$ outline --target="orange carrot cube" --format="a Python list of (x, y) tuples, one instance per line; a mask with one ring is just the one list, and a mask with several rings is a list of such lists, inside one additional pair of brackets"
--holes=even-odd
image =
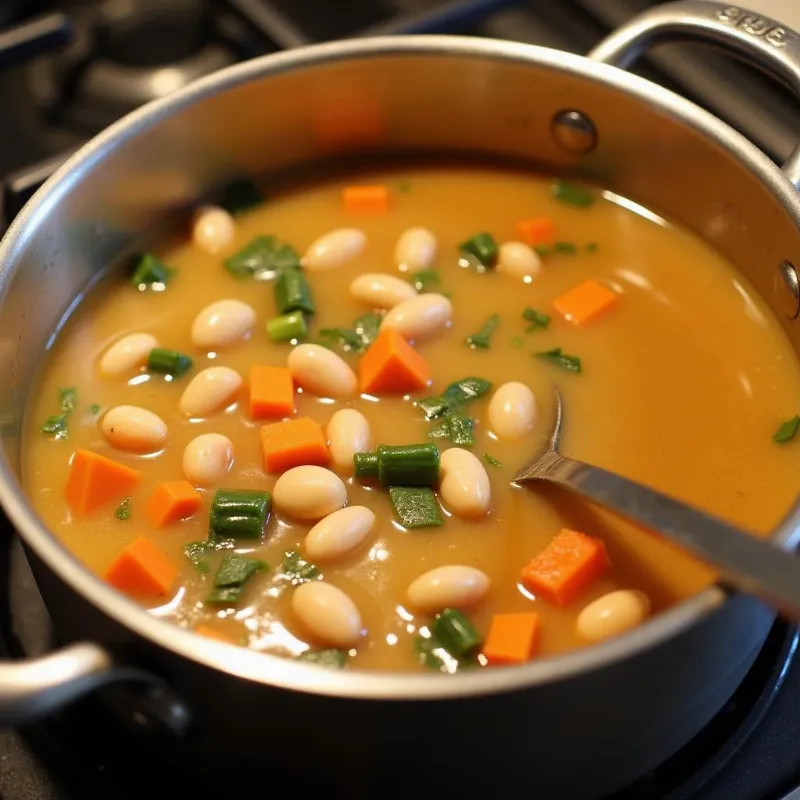
[(163, 551), (145, 537), (140, 537), (127, 547), (109, 567), (104, 576), (109, 583), (122, 591), (130, 594), (147, 596), (168, 594), (174, 584), (178, 574), (178, 568)]
[(532, 657), (536, 643), (539, 627), (539, 615), (529, 611), (528, 613), (507, 613), (494, 615), (491, 624), (489, 632), (483, 649), (483, 653), (489, 664), (517, 664), (526, 662)]
[(296, 466), (309, 465), (325, 466), (330, 462), (330, 456), (321, 426), (309, 418), (304, 417), (263, 425), (260, 433), (264, 466), (265, 472), (281, 472)]
[(140, 475), (138, 471), (106, 457), (87, 450), (77, 450), (71, 464), (65, 489), (66, 501), (72, 512), (77, 515), (85, 515), (111, 502), (120, 500), (138, 483)]
[(555, 240), (555, 224), (553, 220), (549, 218), (531, 218), (519, 221), (516, 225), (516, 235), (519, 240), (532, 247), (539, 245), (552, 246)]
[(192, 516), (196, 513), (201, 504), (201, 497), (197, 490), (186, 480), (162, 482), (150, 498), (147, 504), (145, 511), (148, 520), (156, 527), (164, 526)]
[(392, 329), (384, 329), (359, 360), (358, 368), (361, 391), (375, 395), (402, 394), (419, 390), (427, 386), (430, 380), (430, 370), (426, 361), (398, 332)]
[(294, 413), (294, 385), (291, 373), (288, 368), (262, 365), (254, 365), (250, 367), (249, 380), (249, 409), (250, 417), (254, 420), (290, 416)]
[(579, 532), (564, 529), (522, 570), (521, 581), (526, 588), (536, 595), (560, 607), (567, 605), (593, 581), (606, 572), (610, 565), (603, 542)]
[(555, 299), (553, 303), (554, 308), (568, 321), (577, 325), (587, 322), (600, 314), (616, 303), (618, 299), (618, 295), (605, 285), (593, 280), (587, 280)]
[(350, 186), (342, 189), (342, 197), (345, 210), (349, 213), (363, 214), (368, 213), (385, 213), (389, 206), (389, 192), (387, 186)]

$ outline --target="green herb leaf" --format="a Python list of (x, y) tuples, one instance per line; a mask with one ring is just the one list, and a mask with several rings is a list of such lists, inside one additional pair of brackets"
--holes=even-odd
[(390, 498), (396, 514), (401, 524), (408, 529), (439, 526), (444, 524), (434, 492), (430, 487), (389, 487)]
[(530, 323), (525, 332), (531, 332), (538, 329), (545, 329), (550, 325), (551, 317), (547, 315), (530, 308), (525, 308), (522, 314), (523, 319)]
[(597, 243), (595, 242), (589, 242), (586, 246), (586, 251), (589, 252), (593, 253), (598, 251), (599, 247)]
[(68, 419), (68, 415), (52, 415), (40, 427), (40, 431), (51, 436), (56, 440), (63, 440), (68, 438), (69, 434)]
[(476, 655), (483, 644), (483, 638), (468, 618), (458, 609), (446, 608), (436, 615), (430, 627), (432, 636), (452, 656), (458, 659)]
[(487, 453), (483, 453), (482, 456), (483, 460), (489, 465), (493, 467), (500, 468), (504, 465), (501, 462)]
[(320, 336), (338, 344), (342, 345), (345, 350), (353, 350), (358, 351), (362, 349), (362, 338), (356, 331), (343, 328), (324, 328), (319, 331)]
[(592, 192), (583, 187), (561, 180), (557, 180), (551, 186), (551, 196), (564, 203), (578, 207), (588, 207), (592, 205), (594, 201), (594, 196)]
[(363, 352), (378, 336), (382, 315), (375, 313), (368, 313), (361, 316), (354, 321), (352, 329), (340, 327), (322, 329), (317, 333), (322, 339), (334, 344), (338, 344), (346, 351)]
[(130, 519), (131, 511), (131, 497), (124, 498), (115, 512), (115, 516), (122, 521), (126, 521)]
[(544, 244), (533, 245), (533, 250), (540, 256), (544, 256), (550, 254), (552, 250), (551, 246)]
[(361, 345), (364, 350), (378, 337), (380, 326), (383, 316), (384, 315), (371, 312), (358, 317), (353, 324), (354, 331), (361, 337)]
[(780, 444), (786, 443), (794, 438), (800, 428), (800, 416), (796, 415), (794, 417), (783, 422), (773, 436), (773, 441)]
[(326, 667), (338, 669), (344, 668), (346, 663), (347, 655), (345, 651), (334, 649), (326, 649), (315, 651), (307, 651), (298, 656), (296, 660), (315, 664)]
[(473, 349), (488, 349), (490, 345), (490, 340), (492, 335), (500, 323), (500, 314), (494, 313), (486, 320), (479, 331), (466, 337), (465, 341), (468, 346)]
[(475, 442), (474, 429), (475, 419), (459, 414), (452, 414), (447, 417), (450, 427), (450, 438), (453, 444), (460, 447), (469, 447), (473, 446)]
[(160, 289), (164, 289), (176, 272), (176, 270), (168, 267), (154, 255), (150, 253), (144, 253), (137, 257), (130, 284), (141, 291), (156, 286)]
[(516, 336), (511, 339), (511, 345), (516, 349), (520, 349), (524, 346), (525, 342), (523, 338), (519, 336)]
[(574, 243), (570, 242), (560, 241), (554, 242), (554, 251), (558, 253), (571, 254), (575, 254), (577, 251), (577, 247)]
[(492, 268), (496, 263), (499, 250), (497, 244), (491, 234), (484, 232), (475, 235), (463, 242), (459, 246), (459, 251), (470, 260), (476, 262), (477, 266), (484, 268)]
[(438, 290), (441, 280), (440, 273), (435, 269), (424, 269), (409, 275), (409, 280), (416, 290), (420, 293), (426, 293)]
[(89, 408), (89, 412), (92, 416), (96, 416), (101, 410), (101, 405), (99, 404), (91, 404)]
[(67, 415), (71, 414), (77, 406), (77, 390), (75, 387), (59, 388), (61, 412)]
[(238, 602), (243, 592), (244, 584), (236, 584), (231, 586), (219, 587), (215, 587), (206, 599), (206, 603), (234, 605)]
[(219, 588), (241, 584), (245, 583), (255, 572), (268, 569), (268, 565), (262, 560), (240, 555), (233, 553), (226, 553), (214, 578), (214, 585)]
[(283, 270), (300, 269), (300, 257), (293, 247), (280, 244), (274, 235), (263, 235), (255, 238), (241, 250), (223, 262), (227, 270), (237, 277), (256, 277), (262, 279), (274, 277)]
[(261, 191), (251, 180), (242, 179), (230, 183), (222, 190), (218, 201), (219, 205), (233, 215), (241, 213), (257, 206), (264, 202), (265, 198)]
[(184, 544), (182, 548), (184, 554), (189, 560), (194, 568), (201, 573), (205, 573), (209, 571), (209, 565), (206, 559), (206, 555), (219, 551), (233, 549), (235, 546), (235, 539), (227, 537), (216, 537), (201, 541), (197, 541)]
[(442, 396), (445, 402), (452, 407), (463, 405), (479, 398), (487, 394), (492, 389), (492, 383), (485, 379), (477, 377), (468, 377), (451, 383), (445, 390)]
[(291, 578), (293, 584), (302, 583), (316, 578), (319, 574), (318, 568), (313, 564), (303, 559), (298, 551), (285, 551), (284, 556), (282, 571), (287, 577)]
[(549, 351), (536, 353), (535, 356), (551, 363), (565, 370), (577, 373), (581, 373), (582, 368), (580, 357), (564, 354), (560, 347)]
[(430, 438), (436, 439), (441, 438), (450, 440), (451, 434), (450, 420), (447, 415), (429, 429), (428, 436)]
[(479, 666), (479, 662), (475, 656), (467, 656), (460, 658), (456, 658), (448, 654), (446, 650), (434, 635), (427, 637), (417, 634), (412, 641), (413, 647), (423, 665), (429, 669), (440, 672), (450, 673)]
[(442, 416), (448, 411), (449, 407), (447, 403), (442, 397), (430, 396), (414, 402), (416, 406), (422, 409), (427, 420), (432, 420)]

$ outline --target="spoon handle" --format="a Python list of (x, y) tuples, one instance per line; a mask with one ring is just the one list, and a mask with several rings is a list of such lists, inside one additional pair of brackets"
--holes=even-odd
[(708, 514), (634, 481), (599, 468), (553, 453), (546, 468), (537, 470), (536, 478), (547, 480), (574, 490), (603, 506), (665, 537), (719, 569), (722, 584), (765, 601), (787, 618), (800, 622), (800, 558)]

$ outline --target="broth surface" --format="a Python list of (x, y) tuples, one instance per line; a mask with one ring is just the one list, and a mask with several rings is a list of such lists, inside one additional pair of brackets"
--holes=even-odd
[[(800, 451), (795, 441), (779, 447), (771, 438), (781, 420), (794, 415), (800, 391), (800, 371), (786, 338), (764, 304), (728, 264), (700, 240), (677, 226), (631, 211), (609, 194), (583, 209), (553, 199), (548, 179), (520, 171), (470, 165), (363, 172), (269, 193), (264, 205), (236, 217), (235, 241), (219, 255), (209, 255), (186, 239), (155, 251), (178, 274), (163, 292), (135, 290), (124, 277), (111, 277), (93, 290), (55, 341), (28, 412), (23, 450), (26, 487), (41, 518), (84, 564), (101, 574), (128, 543), (146, 533), (180, 566), (180, 583), (171, 597), (141, 599), (151, 611), (190, 628), (202, 623), (251, 648), (292, 656), (317, 646), (290, 612), (291, 582), (280, 570), (285, 550), (300, 550), (309, 527), (273, 513), (262, 542), (237, 541), (237, 552), (258, 554), (272, 568), (251, 578), (237, 608), (221, 609), (204, 604), (213, 574), (198, 574), (180, 552), (184, 543), (206, 539), (213, 486), (202, 492), (202, 508), (193, 518), (156, 530), (145, 521), (143, 507), (160, 481), (181, 479), (183, 449), (198, 433), (219, 432), (233, 440), (236, 462), (221, 487), (271, 489), (277, 476), (263, 472), (258, 423), (249, 419), (244, 391), (236, 405), (196, 423), (183, 418), (177, 404), (190, 377), (209, 365), (231, 366), (246, 380), (250, 364), (285, 365), (291, 345), (270, 343), (263, 323), (275, 314), (271, 282), (235, 279), (220, 263), (260, 234), (274, 234), (302, 253), (320, 234), (342, 227), (358, 227), (368, 236), (365, 252), (344, 267), (307, 275), (318, 306), (311, 337), (321, 328), (345, 326), (369, 309), (350, 298), (350, 280), (365, 271), (398, 274), (392, 255), (399, 234), (421, 224), (438, 236), (440, 291), (450, 294), (454, 309), (452, 328), (417, 348), (431, 367), (433, 387), (410, 398), (363, 398), (333, 403), (299, 392), (295, 412), (326, 424), (337, 407), (352, 406), (369, 418), (374, 442), (397, 445), (426, 441), (428, 426), (412, 402), (470, 374), (486, 378), (497, 386), (514, 379), (533, 389), (540, 409), (535, 429), (516, 444), (496, 440), (489, 428), (486, 397), (469, 408), (477, 420), (474, 454), (488, 453), (503, 465), (487, 468), (492, 488), (492, 513), (476, 522), (448, 515), (444, 526), (407, 532), (394, 522), (387, 491), (347, 479), (348, 503), (368, 505), (378, 518), (368, 542), (346, 557), (320, 567), (324, 580), (345, 590), (360, 610), (367, 633), (349, 656), (350, 667), (389, 669), (422, 669), (411, 639), (431, 618), (405, 609), (405, 591), (412, 580), (433, 567), (454, 563), (478, 567), (492, 579), (489, 595), (465, 613), (485, 635), (493, 613), (535, 610), (541, 618), (536, 658), (585, 645), (575, 630), (576, 615), (587, 603), (616, 588), (641, 589), (651, 598), (654, 614), (713, 581), (712, 571), (666, 544), (563, 493), (510, 487), (511, 476), (537, 451), (552, 421), (552, 386), (560, 388), (566, 404), (564, 453), (644, 482), (763, 535), (773, 529), (796, 498)], [(614, 568), (583, 591), (579, 601), (559, 610), (519, 587), (520, 570), (564, 527), (604, 540)], [(515, 222), (531, 216), (553, 218), (559, 240), (575, 243), (578, 252), (545, 254), (541, 273), (529, 285), (508, 275), (478, 272), (458, 265), (458, 244), (480, 231), (490, 231), (498, 243), (516, 238)], [(74, 518), (64, 500), (64, 489), (70, 458), (81, 447), (141, 468), (142, 480), (131, 493), (131, 519), (117, 520), (115, 504), (87, 517)], [(98, 370), (99, 357), (117, 338), (139, 330), (154, 334), (161, 345), (192, 355), (193, 371), (173, 381), (144, 371), (122, 378), (103, 377)], [(191, 322), (202, 308), (220, 298), (239, 298), (254, 307), (260, 318), (249, 340), (217, 354), (199, 352), (190, 339)], [(167, 447), (155, 457), (114, 451), (98, 424), (107, 409), (122, 404), (138, 405), (157, 413), (170, 426)], [(552, 310), (552, 300), (589, 277), (609, 284), (619, 296), (614, 307), (585, 325), (571, 325)], [(386, 184), (392, 193), (387, 214), (356, 216), (342, 209), (341, 187), (354, 184)], [(66, 441), (53, 441), (38, 429), (57, 410), (59, 387), (76, 386), (79, 400)], [(573, 375), (531, 355), (557, 347), (582, 358), (583, 373)], [(488, 350), (470, 350), (463, 342), (494, 312), (502, 317)], [(521, 313), (528, 306), (553, 316), (549, 328), (528, 333)], [(342, 355), (355, 368), (357, 355)]]

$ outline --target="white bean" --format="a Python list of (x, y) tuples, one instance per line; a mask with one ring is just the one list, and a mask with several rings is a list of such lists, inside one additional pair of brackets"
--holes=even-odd
[(348, 364), (339, 355), (324, 347), (313, 344), (302, 344), (293, 348), (287, 359), (287, 365), (295, 382), (304, 389), (318, 396), (337, 398), (346, 398), (356, 394), (358, 387), (357, 377)]
[(441, 472), (440, 495), (446, 506), (457, 516), (465, 518), (475, 518), (483, 516), (489, 511), (491, 496), (491, 487), (488, 475), (483, 465), (477, 457), (466, 449), (454, 447), (446, 450), (441, 455), (440, 468)]
[(311, 581), (297, 586), (292, 596), (292, 610), (308, 629), (312, 635), (323, 643), (334, 647), (349, 648), (357, 643), (362, 631), (362, 623), (361, 616), (355, 604), (342, 590), (321, 581)]
[(349, 506), (333, 512), (315, 524), (305, 537), (304, 546), (306, 553), (314, 560), (320, 561), (334, 559), (347, 553), (359, 546), (367, 538), (373, 527), (376, 515), (369, 509), (363, 506)]
[(598, 642), (621, 634), (637, 626), (646, 618), (650, 611), (650, 600), (643, 592), (636, 590), (617, 590), (602, 596), (586, 606), (580, 613), (577, 620), (577, 630), (582, 637), (593, 642)]
[(390, 309), (402, 302), (416, 296), (417, 292), (411, 284), (394, 276), (378, 273), (365, 273), (354, 279), (350, 286), (350, 294), (358, 300), (370, 306), (383, 309)]
[(407, 591), (407, 600), (414, 609), (424, 612), (436, 612), (447, 607), (461, 608), (475, 603), (485, 595), (491, 585), (487, 575), (480, 570), (467, 566), (449, 565), (434, 569), (420, 576), (412, 582)]
[(234, 454), (233, 445), (230, 439), (218, 433), (207, 433), (196, 437), (188, 443), (184, 451), (182, 465), (184, 475), (188, 481), (194, 484), (204, 486), (211, 485), (226, 475), (232, 467), (234, 462)]
[(407, 339), (422, 340), (429, 338), (445, 329), (450, 323), (452, 316), (452, 305), (449, 299), (440, 294), (432, 293), (426, 293), (404, 301), (390, 310), (382, 320), (381, 329), (388, 328), (393, 328)]
[(242, 385), (242, 378), (235, 370), (221, 366), (207, 368), (198, 373), (187, 385), (180, 399), (180, 410), (185, 414), (191, 417), (204, 417), (230, 404)]
[(396, 264), (400, 271), (416, 272), (431, 267), (436, 259), (437, 251), (437, 240), (435, 235), (429, 230), (423, 227), (413, 227), (406, 230), (399, 238), (396, 244), (394, 256)]
[(153, 335), (146, 333), (134, 333), (123, 337), (110, 346), (103, 355), (100, 361), (100, 371), (107, 375), (120, 375), (145, 364), (152, 349), (158, 347), (158, 341)]
[(322, 467), (310, 465), (291, 468), (280, 476), (274, 485), (273, 496), (276, 507), (290, 516), (302, 520), (319, 520), (346, 505), (347, 495), (345, 485), (335, 473)]
[(369, 422), (364, 415), (355, 409), (345, 408), (334, 413), (327, 426), (327, 435), (329, 442), (329, 451), (333, 462), (339, 469), (352, 471), (354, 465), (353, 458), (356, 453), (370, 451), (372, 444), (372, 440)]
[(502, 244), (499, 249), (496, 271), (520, 278), (534, 277), (541, 272), (541, 261), (537, 253), (529, 246), (522, 242), (510, 241)]
[(235, 221), (231, 214), (223, 208), (215, 206), (206, 206), (200, 208), (195, 214), (192, 227), (192, 235), (193, 241), (198, 247), (206, 252), (215, 254), (230, 244), (234, 238), (235, 230)]
[(357, 257), (362, 251), (366, 244), (366, 236), (361, 230), (353, 228), (342, 228), (330, 232), (320, 237), (311, 244), (304, 256), (304, 267), (310, 271), (321, 271), (341, 266)]
[(196, 346), (206, 349), (229, 347), (247, 337), (250, 333), (256, 321), (256, 312), (252, 307), (238, 300), (232, 299), (223, 299), (209, 305), (199, 312), (192, 325), (191, 336), (193, 342)]
[(167, 426), (161, 418), (152, 412), (140, 407), (129, 405), (120, 405), (109, 410), (103, 418), (101, 425), (102, 431), (112, 446), (118, 449), (140, 453), (154, 452), (160, 449), (166, 441), (168, 432)]
[(537, 407), (535, 397), (531, 389), (527, 386), (519, 382), (509, 382), (502, 385), (496, 390), (489, 403), (488, 412), (489, 421), (493, 431), (500, 439), (514, 442), (520, 439), (533, 428), (537, 417)]

